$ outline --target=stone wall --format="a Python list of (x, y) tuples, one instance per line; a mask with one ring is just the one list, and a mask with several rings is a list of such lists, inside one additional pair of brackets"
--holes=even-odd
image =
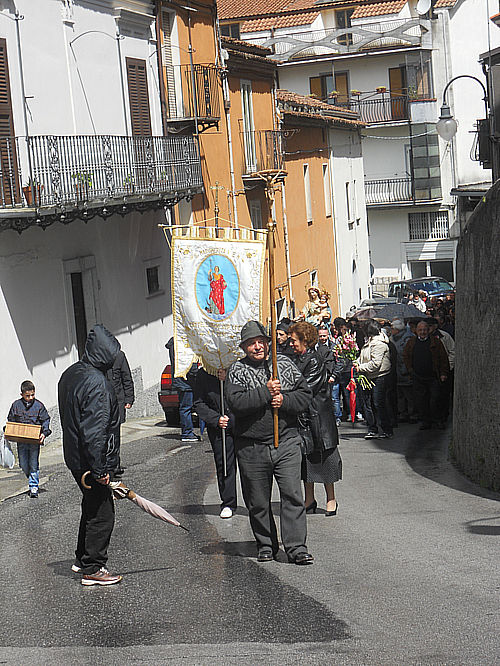
[(478, 484), (496, 490), (500, 490), (500, 301), (500, 181), (497, 181), (474, 211), (460, 239), (457, 250), (456, 309), (456, 357), (453, 438), (451, 448), (454, 459), (465, 474)]

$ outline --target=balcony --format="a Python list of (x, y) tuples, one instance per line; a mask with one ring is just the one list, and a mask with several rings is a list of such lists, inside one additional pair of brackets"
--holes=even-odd
[(243, 157), (241, 168), (242, 177), (246, 182), (250, 180), (264, 182), (256, 173), (264, 171), (280, 171), (284, 169), (282, 141), (283, 143), (282, 132), (273, 130), (267, 130), (247, 131), (243, 130), (240, 132), (241, 148), (241, 153)]
[(379, 97), (367, 99), (351, 99), (347, 102), (333, 102), (339, 106), (343, 106), (353, 111), (359, 112), (360, 120), (368, 124), (372, 124), (396, 122), (404, 121), (409, 119), (409, 98), (406, 94), (398, 96), (382, 93)]
[(167, 124), (171, 127), (186, 125), (186, 120), (191, 124), (197, 121), (199, 132), (219, 124), (220, 118), (220, 90), (218, 68), (214, 65), (203, 65), (195, 64), (192, 69), (190, 65), (172, 66), (167, 69), (167, 99), (168, 115)]
[(136, 137), (100, 135), (95, 136), (44, 136), (0, 138), (0, 229), (11, 228), (21, 230), (33, 224), (44, 227), (57, 220), (67, 222), (76, 218), (89, 219), (95, 215), (106, 217), (114, 213), (124, 214), (132, 210), (146, 210), (176, 203), (182, 199), (190, 199), (203, 188), (198, 142), (194, 136)]
[(400, 203), (409, 203), (413, 202), (413, 194), (412, 179), (409, 177), (401, 178), (369, 180), (365, 180), (365, 194), (367, 206), (382, 206)]
[(401, 19), (353, 25), (348, 28), (326, 28), (321, 30), (275, 34), (269, 37), (250, 38), (246, 40), (265, 47), (272, 48), (274, 54), (269, 57), (278, 61), (285, 61), (311, 58), (321, 56), (343, 55), (371, 50), (410, 46), (424, 46), (424, 35), (429, 32), (423, 19)]

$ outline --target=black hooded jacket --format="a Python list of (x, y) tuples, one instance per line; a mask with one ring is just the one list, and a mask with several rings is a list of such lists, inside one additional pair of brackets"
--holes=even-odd
[(63, 433), (63, 447), (65, 463), (71, 471), (80, 472), (91, 470), (93, 478), (99, 478), (117, 468), (119, 459), (119, 437), (114, 437), (120, 425), (119, 407), (114, 389), (104, 374), (112, 367), (121, 345), (112, 334), (102, 325), (96, 325), (89, 333), (82, 359), (68, 368), (62, 375), (58, 385), (58, 394), (59, 410)]

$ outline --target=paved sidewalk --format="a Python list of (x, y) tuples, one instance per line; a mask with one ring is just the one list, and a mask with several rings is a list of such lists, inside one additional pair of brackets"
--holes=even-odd
[[(121, 438), (121, 446), (148, 437), (163, 434), (175, 434), (180, 429), (168, 427), (162, 415), (142, 418), (127, 421), (122, 425)], [(13, 444), (13, 450), (16, 457), (16, 464), (12, 470), (0, 468), (0, 502), (28, 491), (28, 483), (24, 473), (20, 470), (17, 460), (17, 447)], [(51, 441), (41, 447), (40, 462), (40, 487), (45, 485), (58, 466), (64, 463), (61, 439)]]

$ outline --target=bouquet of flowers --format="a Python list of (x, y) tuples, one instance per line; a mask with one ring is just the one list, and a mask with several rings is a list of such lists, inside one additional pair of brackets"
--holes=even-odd
[(355, 338), (351, 335), (346, 333), (346, 334), (337, 338), (336, 343), (333, 349), (336, 359), (348, 360), (353, 361), (359, 356), (359, 350)]

